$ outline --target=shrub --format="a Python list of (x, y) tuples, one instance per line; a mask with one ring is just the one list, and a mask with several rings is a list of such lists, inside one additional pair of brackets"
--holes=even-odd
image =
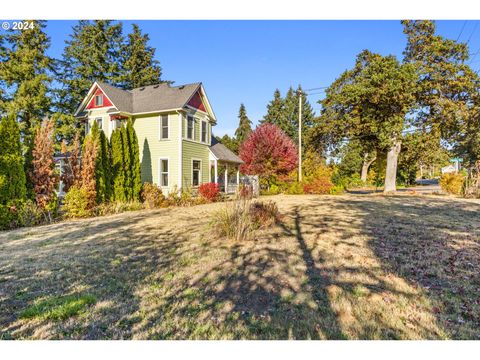
[[(43, 210), (36, 205), (36, 203), (30, 200), (28, 200), (20, 205), (18, 208), (17, 214), (18, 220), (18, 226), (26, 226), (26, 227), (38, 225), (43, 223), (45, 219), (45, 215)], [(57, 210), (56, 204), (57, 204), (56, 199), (54, 203), (55, 205), (55, 209), (52, 209), (53, 205), (47, 205), (51, 207), (49, 210), (56, 214)]]
[(461, 194), (464, 181), (464, 177), (462, 174), (456, 173), (446, 173), (444, 174), (443, 174), (440, 180), (440, 185), (443, 190), (450, 194), (454, 194), (457, 195)]
[(281, 191), (280, 187), (278, 185), (274, 184), (272, 184), (269, 189), (268, 192), (269, 195), (276, 195), (280, 193)]
[(299, 182), (291, 182), (293, 183), (286, 184), (284, 193), (291, 195), (296, 195), (303, 194), (304, 192), (303, 184)]
[(213, 202), (217, 200), (220, 193), (220, 189), (218, 184), (214, 183), (204, 183), (206, 184), (201, 184), (199, 188), (199, 192), (200, 196), (208, 202)]
[(64, 205), (63, 209), (67, 218), (77, 218), (88, 217), (93, 215), (93, 209), (91, 206), (91, 195), (88, 190), (84, 187), (80, 187), (77, 185), (73, 185), (69, 190), (65, 196), (64, 201)]
[(303, 189), (304, 193), (309, 194), (329, 194), (334, 185), (332, 182), (332, 169), (325, 166), (319, 166), (315, 172), (306, 178), (305, 185), (304, 183)]
[(265, 202), (257, 201), (250, 204), (250, 216), (253, 228), (256, 229), (263, 227), (267, 228), (274, 224), (278, 222), (280, 215), (277, 206), (275, 202), (271, 201)]
[(11, 205), (4, 205), (0, 204), (0, 230), (7, 230), (12, 228), (15, 227), (16, 216), (16, 212), (14, 208), (13, 209)]
[(339, 195), (344, 193), (345, 189), (343, 186), (339, 185), (334, 185), (330, 190), (330, 194), (333, 195)]
[(241, 199), (226, 204), (224, 208), (219, 210), (213, 214), (213, 218), (211, 224), (217, 236), (223, 236), (238, 241), (247, 240), (251, 239), (256, 229), (270, 226), (276, 223), (280, 217), (276, 203), (271, 201), (266, 203), (262, 202), (255, 202), (253, 203), (249, 200)]
[(150, 183), (144, 183), (141, 194), (141, 198), (146, 208), (149, 209), (157, 208), (166, 206), (165, 197), (162, 192), (161, 188), (154, 184)]

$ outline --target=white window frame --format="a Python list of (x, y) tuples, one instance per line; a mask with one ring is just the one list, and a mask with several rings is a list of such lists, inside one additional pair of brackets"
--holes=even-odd
[[(196, 158), (192, 158), (191, 161), (191, 176), (192, 174), (191, 181), (192, 187), (197, 187), (201, 185), (202, 183), (202, 159)], [(199, 181), (198, 185), (194, 185), (193, 181), (194, 177), (193, 175), (194, 173), (193, 161), (198, 161), (200, 162), (199, 175)]]
[[(208, 122), (205, 120), (201, 120), (200, 129), (200, 141), (203, 143), (208, 143)], [(205, 140), (202, 139), (203, 133), (203, 124), (205, 124)]]
[[(103, 98), (103, 94), (98, 94), (100, 95), (95, 95), (94, 97), (94, 101), (95, 107), (99, 107), (103, 106), (104, 102)], [(97, 104), (97, 99), (101, 99), (101, 102), (98, 102)]]
[[(193, 115), (189, 115), (187, 116), (186, 131), (186, 139), (190, 140), (195, 141), (195, 120), (196, 120), (194, 116)], [(191, 119), (193, 124), (192, 129), (192, 136), (191, 139), (188, 135), (189, 126), (189, 120)]]
[(88, 134), (90, 130), (90, 119), (87, 119), (85, 127), (85, 135), (89, 135)]
[[(158, 164), (159, 182), (159, 186), (163, 188), (168, 188), (170, 185), (170, 158), (168, 157), (159, 157)], [(167, 160), (167, 185), (163, 185), (162, 182), (162, 176), (164, 172), (164, 170), (162, 173), (162, 160)]]
[[(169, 140), (170, 138), (170, 128), (171, 126), (170, 121), (170, 117), (167, 113), (166, 115), (160, 115), (159, 118), (159, 140)], [(167, 137), (165, 138), (162, 137), (163, 133), (163, 118), (166, 117), (167, 119)]]
[[(98, 126), (99, 125), (99, 130), (103, 130), (103, 117), (95, 117), (95, 123), (96, 121)], [(100, 120), (100, 125), (98, 122), (98, 120)]]

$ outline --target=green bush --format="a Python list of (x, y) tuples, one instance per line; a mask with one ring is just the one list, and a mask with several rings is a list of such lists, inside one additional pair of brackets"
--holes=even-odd
[(63, 209), (67, 218), (80, 218), (89, 217), (93, 215), (93, 209), (89, 204), (89, 194), (86, 188), (73, 185), (69, 190), (65, 196)]
[[(28, 227), (42, 224), (45, 220), (45, 214), (43, 210), (36, 205), (36, 203), (30, 200), (28, 200), (23, 203), (19, 207), (17, 212), (18, 226), (24, 226)], [(49, 204), (53, 211), (54, 209), (54, 214), (56, 214), (56, 205), (53, 210), (53, 205)], [(55, 198), (55, 204), (57, 203)]]
[(339, 185), (334, 185), (330, 190), (330, 194), (333, 195), (339, 195), (344, 193), (345, 192), (345, 188), (343, 186)]
[(284, 187), (284, 193), (291, 195), (296, 195), (303, 194), (304, 192), (303, 188), (303, 184), (295, 181), (288, 184)]
[(0, 203), (0, 230), (7, 230), (15, 227), (15, 224), (17, 217), (16, 213), (14, 209), (11, 205), (1, 205)]
[(141, 198), (145, 206), (145, 208), (150, 209), (158, 208), (166, 206), (165, 197), (162, 192), (161, 188), (154, 184), (148, 183), (144, 183), (141, 194)]
[(440, 185), (443, 190), (450, 194), (459, 195), (462, 193), (462, 190), (464, 182), (465, 177), (462, 174), (458, 173), (444, 173), (440, 179)]

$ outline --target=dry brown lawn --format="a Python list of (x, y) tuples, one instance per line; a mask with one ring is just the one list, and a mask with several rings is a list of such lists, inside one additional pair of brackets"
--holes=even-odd
[(458, 338), (480, 339), (480, 204), (475, 201), (429, 196), (299, 196), (272, 196), (284, 217), (281, 224), (258, 233), (255, 240), (242, 242), (214, 238), (209, 224), (212, 212), (226, 204), (213, 204), (192, 207), (133, 212), (107, 217), (61, 223), (0, 233), (0, 338), (5, 339), (362, 339), (435, 339)]

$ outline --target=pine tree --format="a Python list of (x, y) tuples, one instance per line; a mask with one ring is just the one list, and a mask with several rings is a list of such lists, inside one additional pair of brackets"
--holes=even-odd
[(114, 200), (119, 201), (126, 201), (125, 184), (126, 175), (124, 157), (124, 146), (122, 132), (121, 128), (116, 128), (113, 132), (110, 139), (111, 145), (112, 167), (112, 172), (113, 194)]
[(56, 95), (55, 108), (57, 112), (68, 115), (59, 116), (56, 126), (58, 135), (68, 139), (72, 138), (76, 128), (82, 128), (71, 115), (72, 115), (81, 102), (94, 81), (101, 81), (116, 85), (120, 84), (121, 72), (121, 53), (123, 40), (121, 23), (115, 24), (108, 20), (100, 20), (90, 21), (82, 20), (75, 26), (62, 55), (60, 77), (62, 85)]
[(239, 125), (235, 132), (235, 138), (236, 142), (238, 145), (238, 147), (246, 140), (251, 133), (252, 131), (251, 125), (252, 123), (250, 119), (248, 118), (244, 104), (243, 103), (240, 105), (239, 114)]
[(41, 125), (37, 129), (34, 140), (34, 147), (32, 152), (33, 158), (32, 162), (33, 170), (29, 175), (34, 188), (35, 198), (37, 205), (42, 208), (46, 208), (54, 198), (55, 194), (55, 189), (57, 182), (57, 176), (55, 173), (54, 155), (53, 120), (44, 120)]
[(141, 186), (142, 188), (141, 174), (141, 170), (138, 139), (131, 119), (127, 121), (126, 131), (127, 139), (127, 144), (129, 156), (129, 165), (130, 169), (129, 173), (130, 179), (131, 192), (129, 200), (138, 200), (140, 196)]
[(21, 200), (25, 198), (26, 194), (26, 178), (23, 165), (23, 159), (18, 125), (13, 116), (1, 118), (0, 123), (0, 205), (6, 205), (9, 201), (16, 200)]
[(33, 23), (32, 28), (13, 31), (5, 35), (5, 40), (10, 45), (3, 48), (3, 58), (0, 64), (0, 78), (8, 89), (4, 104), (5, 109), (8, 113), (13, 114), (17, 117), (22, 137), (26, 143), (33, 137), (35, 125), (49, 112), (51, 103), (48, 94), (51, 83), (51, 77), (49, 73), (53, 68), (53, 60), (45, 54), (50, 46), (50, 40), (43, 30), (46, 26), (44, 21), (28, 21)]
[(235, 139), (236, 138), (231, 137), (227, 134), (226, 134), (222, 137), (215, 136), (216, 140), (223, 144), (226, 147), (230, 150), (235, 153), (238, 153), (238, 144)]
[(137, 24), (132, 24), (132, 33), (128, 34), (128, 39), (126, 44), (124, 45), (122, 53), (123, 57), (123, 65), (121, 82), (124, 89), (129, 89), (161, 83), (161, 74), (162, 70), (159, 61), (154, 59), (155, 52), (155, 48), (148, 45), (149, 38), (148, 34), (143, 34)]
[[(50, 40), (43, 30), (46, 26), (44, 21), (28, 21), (33, 23), (33, 27), (8, 33), (4, 38), (8, 46), (1, 46), (0, 79), (0, 85), (5, 86), (1, 107), (9, 114), (14, 114), (18, 122), (25, 155), (24, 167), (27, 174), (32, 172), (32, 158), (33, 140), (35, 129), (39, 124), (40, 120), (46, 116), (50, 109), (51, 102), (48, 95), (51, 84), (50, 72), (53, 68), (53, 60), (45, 54), (50, 46)], [(27, 192), (30, 198), (34, 196), (32, 183), (27, 176)]]
[(278, 126), (283, 122), (282, 119), (284, 115), (283, 110), (284, 105), (284, 101), (279, 90), (277, 88), (274, 93), (274, 98), (267, 106), (267, 113), (264, 117), (260, 122), (261, 124), (265, 123), (269, 123), (274, 124)]

